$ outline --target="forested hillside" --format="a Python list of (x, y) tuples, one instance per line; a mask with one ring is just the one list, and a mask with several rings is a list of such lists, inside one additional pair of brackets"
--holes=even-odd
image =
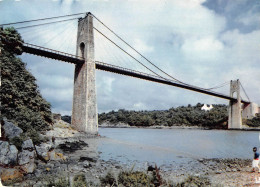
[(0, 39), (1, 54), (0, 58), (1, 66), (1, 90), (0, 94), (1, 102), (1, 118), (5, 117), (9, 120), (20, 127), (24, 132), (24, 136), (29, 136), (35, 141), (37, 141), (37, 137), (38, 131), (42, 131), (48, 129), (51, 123), (52, 123), (51, 108), (50, 104), (42, 97), (38, 88), (35, 77), (26, 69), (26, 64), (21, 61), (22, 60), (16, 56), (22, 53), (21, 45), (22, 39), (18, 32), (12, 28), (7, 28), (3, 30), (0, 30)]
[(119, 123), (119, 122), (128, 124), (131, 126), (142, 126), (144, 127), (157, 125), (162, 126), (180, 126), (184, 125), (189, 126), (197, 126), (211, 128), (220, 128), (222, 129), (227, 128), (228, 113), (228, 109), (226, 105), (213, 105), (214, 108), (208, 111), (201, 110), (202, 104), (198, 103), (197, 105), (193, 106), (189, 105), (186, 107), (183, 106), (175, 108), (170, 108), (169, 110), (157, 111), (129, 111), (122, 109), (118, 110), (117, 112), (113, 111), (107, 113), (103, 113), (99, 114), (99, 124), (108, 122), (114, 124)]

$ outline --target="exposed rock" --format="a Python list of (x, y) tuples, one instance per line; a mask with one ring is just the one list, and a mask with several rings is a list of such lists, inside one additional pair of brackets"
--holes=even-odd
[(17, 148), (13, 145), (8, 145), (10, 144), (6, 141), (0, 141), (0, 164), (3, 165), (16, 165), (17, 163), (17, 156), (18, 152)]
[(53, 145), (51, 144), (45, 143), (43, 143), (37, 146), (36, 144), (35, 147), (37, 155), (40, 159), (45, 159), (43, 160), (48, 161), (50, 158), (48, 153), (53, 147)]
[(21, 182), (23, 179), (23, 172), (22, 174), (21, 170), (14, 168), (4, 168), (2, 172), (1, 173), (1, 180), (3, 185), (9, 185), (17, 182)]
[(18, 161), (19, 165), (23, 165), (29, 163), (30, 161), (30, 160), (34, 159), (35, 156), (33, 150), (32, 152), (27, 150), (24, 150), (18, 154)]
[(33, 173), (36, 168), (35, 162), (35, 158), (36, 154), (35, 152), (33, 143), (31, 139), (27, 139), (29, 140), (24, 141), (22, 145), (22, 150), (18, 155), (18, 163), (21, 167), (22, 170), (26, 173)]
[(221, 172), (223, 171), (218, 170), (214, 173), (219, 174), (223, 173)]
[(22, 149), (24, 150), (33, 151), (34, 150), (34, 146), (32, 141), (33, 140), (29, 139), (25, 141), (24, 141), (22, 145)]
[(74, 137), (74, 136), (79, 134), (78, 131), (74, 130), (69, 123), (66, 123), (66, 122), (62, 120), (58, 120), (58, 122), (57, 120), (53, 126), (54, 127), (53, 130), (48, 131), (46, 134), (47, 137)]
[(82, 164), (84, 168), (89, 168), (93, 166), (88, 162), (88, 161), (84, 161)]
[(34, 164), (35, 158), (35, 151), (24, 150), (18, 154), (18, 162), (22, 169), (27, 173), (33, 173), (36, 167), (35, 162)]
[(48, 152), (48, 153), (50, 160), (54, 161), (65, 160), (66, 160), (66, 157), (61, 153), (57, 153), (53, 150), (54, 151)]
[(34, 159), (32, 160), (30, 160), (30, 162), (21, 166), (21, 168), (25, 173), (29, 174), (34, 172), (36, 168), (36, 164), (34, 163)]
[(3, 137), (6, 138), (11, 139), (15, 137), (20, 136), (20, 135), (23, 131), (23, 130), (15, 125), (11, 122), (7, 121), (6, 117), (5, 119), (4, 117), (2, 126), (3, 130)]

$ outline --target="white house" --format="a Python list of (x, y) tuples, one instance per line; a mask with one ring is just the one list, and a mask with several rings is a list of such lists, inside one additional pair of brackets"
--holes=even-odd
[(204, 104), (201, 109), (202, 110), (207, 111), (209, 111), (213, 108), (212, 103), (208, 108), (208, 105), (206, 104)]

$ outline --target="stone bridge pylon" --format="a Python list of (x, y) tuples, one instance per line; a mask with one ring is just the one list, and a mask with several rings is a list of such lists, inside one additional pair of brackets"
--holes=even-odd
[(229, 107), (229, 112), (228, 125), (228, 129), (238, 129), (242, 128), (241, 106), (240, 88), (240, 84), (239, 80), (235, 80), (230, 82), (230, 96), (233, 97), (236, 95), (237, 100), (235, 101), (230, 100)]
[(241, 85), (239, 80), (235, 80), (230, 82), (230, 97), (236, 98), (238, 100), (234, 101), (230, 100), (229, 107), (228, 127), (228, 129), (241, 129), (242, 127), (242, 119), (251, 119), (256, 116), (257, 113), (260, 113), (260, 110), (257, 104), (255, 103), (249, 102), (251, 103), (246, 103), (242, 104), (241, 100), (240, 89), (240, 85)]
[(76, 55), (84, 58), (85, 62), (82, 64), (75, 64), (74, 85), (73, 103), (72, 112), (72, 126), (76, 128), (77, 130), (93, 134), (98, 134), (98, 124), (97, 101), (96, 97), (95, 74), (95, 70), (94, 45), (93, 22), (93, 17), (91, 13), (87, 13), (85, 17), (78, 20), (77, 46), (76, 51)]

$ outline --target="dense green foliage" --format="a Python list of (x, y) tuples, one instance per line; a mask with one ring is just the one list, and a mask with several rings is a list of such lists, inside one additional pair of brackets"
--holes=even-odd
[(226, 105), (213, 105), (214, 108), (212, 110), (208, 111), (201, 110), (202, 104), (199, 103), (195, 106), (188, 105), (187, 107), (183, 107), (185, 106), (174, 108), (170, 108), (169, 110), (159, 111), (129, 111), (122, 109), (117, 111), (113, 111), (106, 113), (99, 114), (99, 123), (108, 122), (115, 124), (120, 122), (128, 124), (131, 126), (151, 126), (155, 125), (166, 126), (182, 126), (180, 125), (196, 126), (212, 128), (227, 128), (227, 124), (228, 114)]
[(246, 124), (250, 127), (260, 127), (260, 116), (259, 115), (251, 119), (248, 119), (246, 122)]
[(22, 41), (21, 37), (17, 31), (13, 28), (7, 28), (0, 31), (0, 45), (2, 53), (0, 57), (1, 67), (1, 80), (2, 82), (0, 95), (1, 99), (1, 111), (2, 117), (5, 117), (21, 128), (27, 136), (30, 136), (36, 143), (39, 139), (36, 132), (45, 130), (49, 128), (49, 124), (52, 123), (52, 119), (50, 105), (41, 95), (37, 86), (35, 77), (26, 69), (26, 64), (22, 62), (20, 58), (17, 57), (17, 55), (22, 53), (21, 45)]

